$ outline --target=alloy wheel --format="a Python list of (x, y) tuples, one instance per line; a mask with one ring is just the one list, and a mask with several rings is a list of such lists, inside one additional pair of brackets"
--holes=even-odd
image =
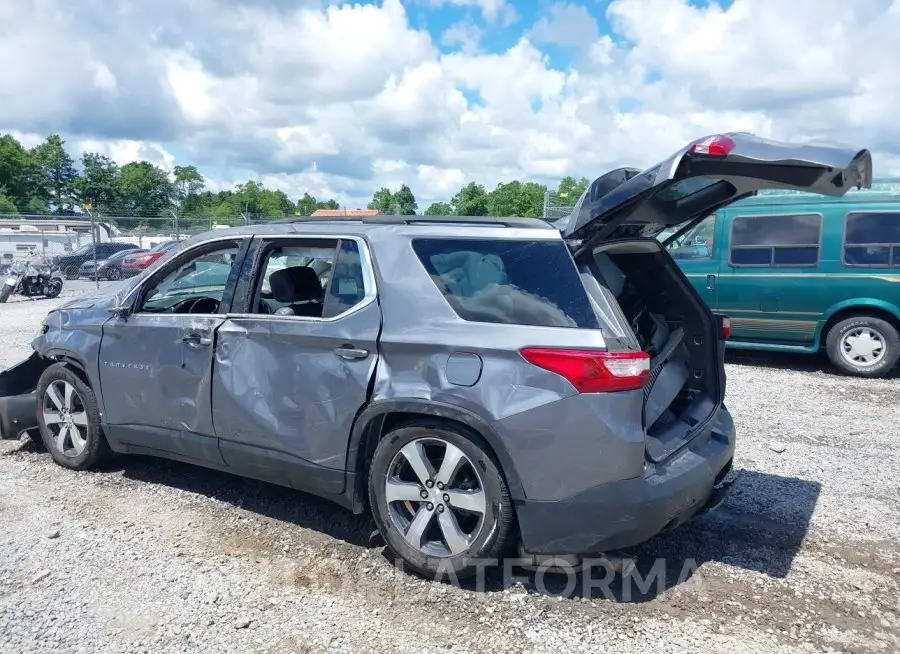
[(852, 365), (858, 367), (870, 367), (882, 360), (886, 353), (885, 338), (881, 333), (869, 326), (860, 326), (849, 330), (841, 337), (840, 346), (841, 355)]
[(51, 434), (53, 446), (61, 453), (68, 457), (75, 457), (80, 455), (84, 450), (87, 443), (88, 431), (88, 418), (83, 401), (73, 385), (63, 380), (54, 380), (46, 389), (42, 403), (43, 418), (47, 429)]
[(459, 554), (468, 550), (483, 528), (487, 505), (484, 485), (476, 467), (460, 448), (440, 438), (429, 437), (415, 440), (405, 445), (394, 457), (389, 467), (385, 485), (385, 497), (390, 517), (399, 531), (411, 546), (429, 556), (445, 557)]

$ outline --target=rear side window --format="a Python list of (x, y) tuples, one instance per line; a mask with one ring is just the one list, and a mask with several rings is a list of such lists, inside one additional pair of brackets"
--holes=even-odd
[(568, 249), (563, 242), (486, 239), (415, 239), (412, 244), (414, 251), (438, 288), (459, 317), (465, 320), (492, 323), (596, 329), (599, 325)]
[(850, 267), (900, 267), (900, 212), (856, 212), (847, 214), (845, 218), (843, 257), (844, 265)]
[(780, 267), (815, 266), (818, 262), (821, 236), (822, 214), (798, 214), (790, 215), (736, 216), (732, 221), (729, 263), (733, 266)]

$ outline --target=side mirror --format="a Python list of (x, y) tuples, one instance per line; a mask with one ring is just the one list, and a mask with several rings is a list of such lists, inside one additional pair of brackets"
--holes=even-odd
[(116, 306), (110, 307), (107, 310), (110, 314), (116, 317), (123, 319), (127, 317), (130, 311), (130, 307), (123, 305)]

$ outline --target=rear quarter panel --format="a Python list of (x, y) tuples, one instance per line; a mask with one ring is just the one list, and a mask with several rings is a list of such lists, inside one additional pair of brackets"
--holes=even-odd
[[(556, 500), (612, 478), (639, 475), (642, 471), (644, 442), (640, 422), (642, 394), (615, 393), (596, 401), (584, 400), (564, 378), (525, 362), (518, 349), (528, 346), (603, 348), (601, 331), (470, 322), (460, 319), (443, 297), (413, 251), (410, 237), (382, 229), (370, 236), (383, 318), (379, 360), (371, 403), (413, 399), (458, 407), (476, 415), (491, 426), (491, 434), (483, 434), (500, 459), (512, 465), (527, 497)], [(471, 234), (459, 227), (453, 236), (485, 238), (484, 228)], [(430, 234), (430, 228), (419, 228), (415, 236), (446, 236), (446, 230)], [(466, 361), (461, 369), (450, 361)], [(521, 238), (535, 238), (531, 230)], [(462, 369), (467, 379), (456, 378)]]

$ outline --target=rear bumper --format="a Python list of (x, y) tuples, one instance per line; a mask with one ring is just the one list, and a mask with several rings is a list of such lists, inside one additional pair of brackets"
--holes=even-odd
[(730, 414), (722, 407), (706, 433), (695, 438), (687, 448), (661, 464), (649, 465), (646, 474), (642, 477), (603, 484), (566, 499), (557, 501), (524, 500), (517, 505), (517, 512), (524, 550), (532, 554), (579, 555), (593, 555), (636, 545), (680, 524), (700, 513), (714, 508), (724, 500), (732, 482), (725, 478), (731, 469), (735, 445), (735, 430)]

